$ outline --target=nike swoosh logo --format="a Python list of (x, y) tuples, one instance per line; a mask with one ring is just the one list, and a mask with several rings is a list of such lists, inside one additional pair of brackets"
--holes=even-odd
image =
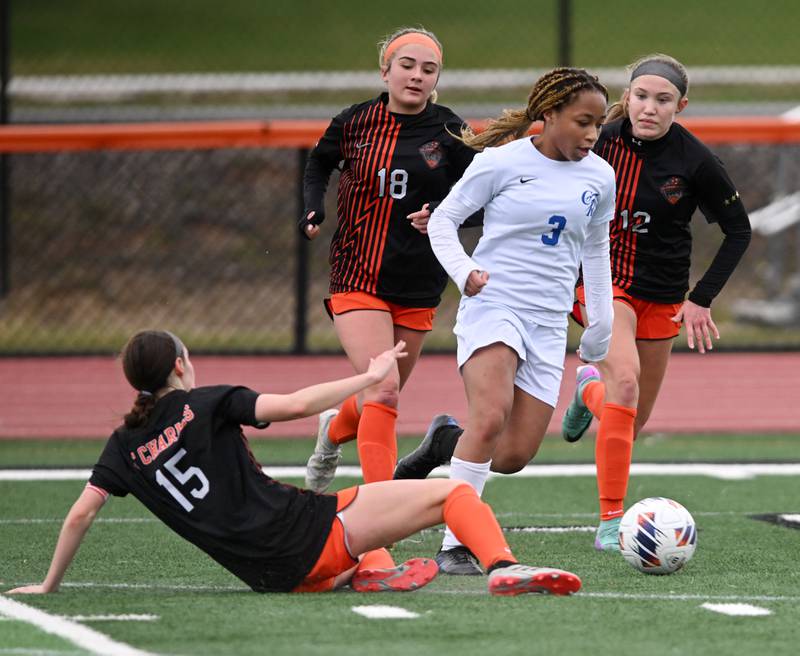
[(533, 180), (537, 179), (535, 176), (533, 177), (524, 178), (526, 177), (520, 177), (520, 180), (519, 180), (521, 184), (524, 184)]
[(367, 142), (360, 144), (356, 144), (356, 149), (361, 149), (371, 145), (371, 142)]

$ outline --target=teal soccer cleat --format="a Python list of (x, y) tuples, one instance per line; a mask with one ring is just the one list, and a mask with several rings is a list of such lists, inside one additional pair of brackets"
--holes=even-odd
[(619, 540), (619, 528), (621, 521), (621, 517), (617, 517), (610, 520), (601, 521), (596, 533), (594, 545), (598, 551), (620, 551)]
[(600, 380), (600, 372), (592, 365), (585, 365), (577, 368), (576, 373), (577, 384), (575, 394), (562, 419), (562, 438), (571, 443), (578, 441), (588, 429), (591, 424), (593, 416), (591, 412), (586, 406), (582, 398), (582, 392), (588, 383)]

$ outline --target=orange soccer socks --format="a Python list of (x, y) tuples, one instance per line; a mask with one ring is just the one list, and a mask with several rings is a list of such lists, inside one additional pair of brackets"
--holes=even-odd
[(602, 420), (605, 400), (605, 384), (600, 380), (587, 383), (583, 390), (582, 398), (586, 407), (598, 420)]
[(364, 483), (392, 480), (397, 460), (397, 447), (396, 428), (397, 410), (383, 404), (374, 402), (365, 402), (363, 406), (357, 432), (357, 445)]
[(490, 506), (481, 500), (472, 486), (465, 482), (450, 492), (445, 501), (443, 510), (444, 520), (460, 542), (470, 549), (486, 569), (499, 562), (513, 563), (517, 562), (512, 553)]
[(339, 412), (331, 422), (328, 431), (328, 438), (333, 444), (338, 445), (351, 441), (356, 438), (360, 417), (357, 405), (357, 397), (354, 395), (347, 398), (344, 402)]
[(389, 569), (395, 567), (395, 563), (388, 550), (384, 548), (380, 548), (364, 553), (357, 567), (357, 571), (383, 569)]
[(604, 521), (622, 516), (624, 509), (624, 503), (630, 472), (634, 434), (635, 409), (610, 403), (605, 403), (596, 439), (595, 451), (601, 519)]

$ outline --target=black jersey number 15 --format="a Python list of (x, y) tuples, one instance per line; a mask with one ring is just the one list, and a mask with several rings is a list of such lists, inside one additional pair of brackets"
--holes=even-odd
[[(164, 467), (176, 480), (182, 486), (187, 486), (194, 477), (199, 481), (199, 487), (189, 490), (189, 494), (196, 499), (202, 499), (209, 493), (210, 486), (207, 478), (200, 468), (194, 466), (190, 466), (182, 472), (176, 464), (186, 455), (186, 450), (182, 447), (168, 460), (164, 463)], [(174, 499), (189, 513), (193, 510), (194, 506), (175, 484), (159, 468), (155, 473), (156, 482), (167, 490)]]

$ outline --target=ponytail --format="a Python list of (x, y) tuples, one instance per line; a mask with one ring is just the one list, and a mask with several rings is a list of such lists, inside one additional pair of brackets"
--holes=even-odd
[(137, 428), (145, 424), (156, 402), (156, 398), (154, 394), (147, 392), (139, 391), (133, 405), (132, 409), (124, 417), (124, 424), (126, 428), (131, 429)]
[(131, 410), (123, 417), (126, 428), (137, 428), (145, 424), (157, 400), (156, 393), (165, 386), (175, 367), (175, 362), (178, 357), (185, 357), (185, 347), (175, 335), (167, 331), (154, 331), (150, 330), (138, 333), (131, 338), (125, 346), (121, 354), (123, 369), (126, 379), (138, 393)]

